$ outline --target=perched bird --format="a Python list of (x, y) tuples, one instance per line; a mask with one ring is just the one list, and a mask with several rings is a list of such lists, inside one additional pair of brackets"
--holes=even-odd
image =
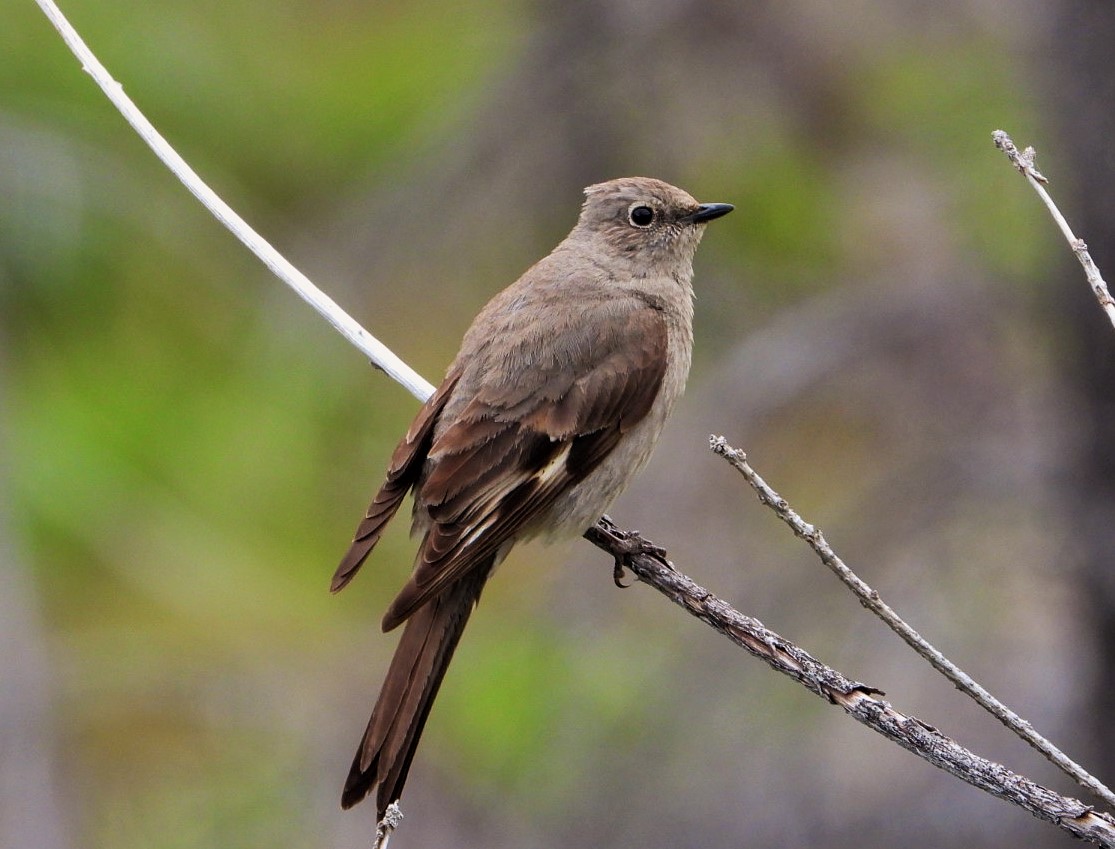
[(489, 576), (516, 542), (537, 536), (548, 538), (579, 535), (593, 525), (648, 459), (667, 416), (684, 387), (691, 361), (693, 300), (692, 261), (707, 222), (733, 211), (731, 204), (701, 204), (685, 192), (654, 178), (623, 178), (588, 187), (578, 223), (562, 243), (487, 304), (472, 323), (441, 385), (422, 407), (391, 458), (386, 477), (331, 582), (334, 593), (349, 583), (410, 490), (414, 495), (412, 534), (421, 538), (412, 575), (385, 612), (383, 631), (406, 624), (342, 793), (342, 807), (350, 808), (375, 789), (379, 819), (399, 799), (422, 731), (459, 638)]

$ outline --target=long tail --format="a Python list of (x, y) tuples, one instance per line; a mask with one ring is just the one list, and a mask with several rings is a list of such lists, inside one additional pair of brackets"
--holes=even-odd
[(378, 819), (382, 820), (388, 805), (399, 799), (420, 737), (434, 700), (466, 623), (479, 598), (484, 584), (495, 562), (490, 567), (477, 569), (448, 587), (413, 613), (406, 624), (342, 793), (342, 808), (349, 809), (376, 789)]

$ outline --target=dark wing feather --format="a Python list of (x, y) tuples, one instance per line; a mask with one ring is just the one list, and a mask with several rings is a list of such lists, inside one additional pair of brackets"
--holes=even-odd
[(554, 501), (595, 469), (615, 447), (622, 435), (646, 416), (658, 395), (667, 363), (667, 331), (663, 313), (634, 298), (622, 321), (612, 317), (611, 334), (601, 337), (584, 332), (582, 345), (551, 366), (532, 364), (535, 373), (519, 382), (542, 387), (533, 394), (485, 387), (430, 446), (428, 469), (416, 489), (416, 505), (428, 513), (431, 523), (417, 557), (413, 573), (382, 619), (384, 631), (396, 627), (438, 592), (479, 565), (486, 564), (525, 527), (544, 514)]
[(335, 572), (331, 584), (331, 592), (337, 592), (347, 585), (380, 538), (387, 522), (393, 517), (405, 496), (418, 480), (432, 441), (434, 429), (438, 418), (460, 376), (458, 372), (448, 375), (441, 385), (422, 407), (404, 437), (393, 453), (385, 481), (369, 507), (355, 534), (352, 544)]

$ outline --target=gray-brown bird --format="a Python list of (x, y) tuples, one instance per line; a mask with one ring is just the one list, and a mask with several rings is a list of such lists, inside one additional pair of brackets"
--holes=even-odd
[(347, 586), (409, 491), (414, 493), (412, 533), (422, 537), (412, 574), (381, 621), (384, 632), (406, 624), (342, 793), (342, 807), (350, 808), (375, 789), (379, 819), (400, 796), (426, 719), (462, 632), (489, 576), (516, 542), (538, 536), (547, 538), (580, 535), (595, 523), (649, 457), (666, 418), (683, 389), (691, 363), (693, 302), (692, 261), (707, 222), (733, 211), (731, 204), (702, 204), (683, 191), (653, 178), (624, 178), (588, 187), (578, 223), (562, 243), (481, 309), (442, 383), (420, 410), (392, 457), (386, 476), (331, 582), (334, 593)]

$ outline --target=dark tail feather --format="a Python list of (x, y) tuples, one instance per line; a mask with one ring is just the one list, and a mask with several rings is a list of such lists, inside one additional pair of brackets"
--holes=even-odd
[(399, 799), (425, 723), (456, 646), (491, 569), (491, 565), (476, 570), (450, 586), (414, 612), (407, 621), (343, 791), (341, 803), (346, 810), (364, 799), (374, 788), (377, 792), (377, 819), (382, 820), (388, 805)]

